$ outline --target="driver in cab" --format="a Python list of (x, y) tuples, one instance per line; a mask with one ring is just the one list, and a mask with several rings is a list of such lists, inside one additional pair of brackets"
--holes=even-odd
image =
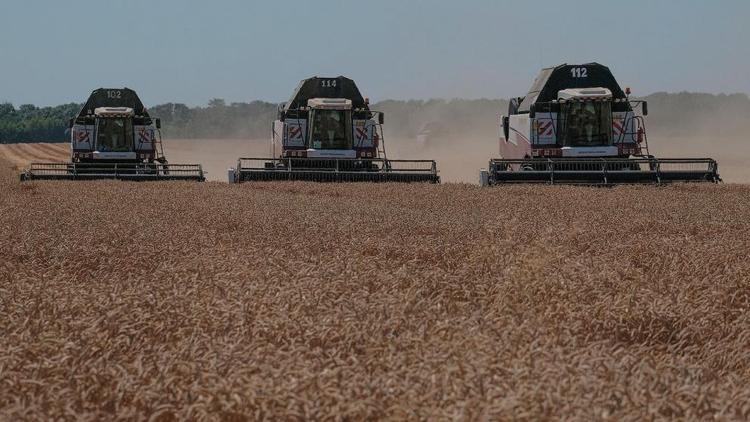
[(331, 111), (319, 114), (318, 129), (315, 137), (322, 140), (322, 148), (331, 148), (337, 144), (337, 140), (345, 137), (345, 126), (340, 113)]

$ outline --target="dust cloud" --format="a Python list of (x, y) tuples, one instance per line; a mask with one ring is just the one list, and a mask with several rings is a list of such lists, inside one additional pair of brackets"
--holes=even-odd
[(699, 136), (663, 137), (649, 136), (649, 150), (653, 156), (665, 158), (714, 158), (718, 163), (718, 169), (723, 181), (727, 183), (750, 183), (750, 145), (747, 138), (736, 136), (725, 136)]
[(202, 164), (207, 180), (228, 182), (227, 169), (236, 166), (238, 158), (243, 157), (271, 157), (270, 140), (256, 139), (252, 140), (248, 139), (165, 139), (164, 144), (164, 152), (170, 163), (179, 164)]
[(486, 167), (490, 158), (496, 158), (498, 149), (497, 137), (472, 135), (458, 139), (450, 138), (437, 139), (420, 146), (416, 139), (398, 138), (388, 141), (387, 149), (388, 159), (431, 159), (437, 161), (437, 167), (443, 183), (466, 183), (477, 184), (479, 179), (479, 170)]
[(658, 120), (647, 120), (649, 151), (657, 157), (680, 158), (714, 158), (718, 163), (719, 173), (725, 183), (750, 183), (750, 122), (746, 113), (726, 108), (719, 110), (693, 114), (681, 121), (662, 122)]

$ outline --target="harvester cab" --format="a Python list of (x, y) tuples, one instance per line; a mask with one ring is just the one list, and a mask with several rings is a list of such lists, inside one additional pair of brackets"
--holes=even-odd
[(229, 183), (249, 181), (288, 180), (344, 182), (351, 181), (388, 182), (439, 182), (435, 160), (392, 160), (387, 158), (382, 128), (384, 121), (383, 113), (369, 109), (369, 100), (363, 97), (353, 80), (340, 76), (333, 78), (314, 77), (301, 81), (289, 101), (279, 106), (277, 119), (273, 123), (271, 141), (271, 158), (239, 158), (236, 168), (229, 169)]
[(93, 91), (77, 116), (71, 119), (69, 123), (71, 148), (71, 160), (67, 163), (32, 163), (30, 167), (21, 174), (21, 180), (44, 179), (112, 179), (135, 180), (205, 180), (204, 173), (200, 164), (169, 164), (164, 154), (161, 133), (161, 123), (159, 119), (151, 117), (135, 92), (129, 88), (115, 89), (107, 89), (101, 88)]
[(304, 151), (307, 157), (336, 157), (355, 158), (357, 154), (353, 144), (352, 115), (352, 102), (347, 99), (330, 99), (316, 98), (308, 100), (309, 115), (307, 132), (310, 136), (309, 148)]
[(507, 116), (501, 116), (500, 159), (490, 159), (488, 170), (480, 171), (480, 185), (490, 185), (504, 183), (575, 183), (592, 184), (698, 182), (720, 182), (716, 161), (709, 158), (656, 158), (649, 154), (644, 118), (648, 113), (647, 102), (630, 99), (630, 88), (623, 90), (616, 81), (608, 68), (598, 63), (589, 63), (582, 65), (562, 65), (542, 70), (526, 96), (511, 99)]
[[(71, 121), (71, 131), (81, 136), (80, 140), (74, 136), (71, 141), (75, 143), (73, 150), (72, 161), (81, 162), (101, 160), (129, 160), (136, 161), (138, 157), (133, 140), (134, 128), (134, 109), (127, 107), (99, 107), (94, 110), (94, 114), (88, 122), (84, 120), (82, 125), (77, 125)], [(90, 141), (85, 137), (89, 132), (87, 126), (93, 126), (92, 132), (96, 133), (93, 148), (87, 148), (91, 145), (85, 145)], [(76, 152), (76, 149), (87, 151), (91, 149), (93, 152)], [(93, 123), (93, 125), (87, 125), (87, 123)], [(153, 130), (148, 133), (153, 134)]]
[(568, 89), (560, 91), (558, 95), (559, 107), (558, 114), (560, 121), (565, 123), (559, 128), (558, 143), (562, 145), (561, 150), (562, 156), (572, 156), (590, 154), (594, 154), (598, 156), (617, 156), (619, 152), (614, 144), (612, 128), (611, 91), (605, 88), (596, 88), (594, 89)]

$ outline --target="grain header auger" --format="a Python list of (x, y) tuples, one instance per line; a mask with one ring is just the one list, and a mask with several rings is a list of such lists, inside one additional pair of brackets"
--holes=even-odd
[(163, 151), (160, 120), (149, 115), (135, 91), (127, 88), (117, 89), (101, 88), (93, 91), (81, 110), (69, 123), (71, 146), (71, 162), (47, 163), (34, 162), (21, 173), (21, 180), (73, 180), (114, 179), (138, 181), (151, 180), (184, 180), (205, 181), (205, 176), (201, 164), (176, 164), (168, 163)]
[(290, 180), (328, 182), (421, 182), (440, 183), (435, 160), (396, 160), (387, 158), (382, 129), (384, 114), (370, 109), (368, 100), (362, 96), (354, 81), (343, 76), (333, 77), (314, 77), (301, 81), (289, 101), (280, 105), (272, 129), (271, 158), (239, 158), (236, 168), (229, 168), (229, 182)]
[(721, 182), (716, 161), (710, 158), (657, 158), (649, 154), (644, 118), (648, 113), (647, 102), (629, 99), (630, 89), (622, 90), (608, 68), (598, 63), (579, 65), (564, 65), (542, 69), (525, 97), (514, 98), (510, 100), (508, 116), (501, 117), (500, 159), (490, 159), (488, 169), (480, 172), (480, 185), (493, 185), (510, 183), (584, 184), (664, 184), (674, 182)]

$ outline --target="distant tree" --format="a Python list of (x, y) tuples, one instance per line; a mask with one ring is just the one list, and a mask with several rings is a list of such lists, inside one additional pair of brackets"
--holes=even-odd
[(20, 106), (19, 107), (18, 112), (22, 114), (23, 115), (30, 115), (34, 113), (34, 112), (39, 109), (35, 106), (31, 104), (24, 104)]
[(221, 108), (226, 107), (226, 104), (224, 99), (216, 98), (209, 100), (208, 106), (212, 108)]
[(1, 103), (0, 106), (0, 118), (2, 118), (10, 116), (14, 114), (15, 110), (14, 106), (10, 103), (5, 102), (7, 103)]

